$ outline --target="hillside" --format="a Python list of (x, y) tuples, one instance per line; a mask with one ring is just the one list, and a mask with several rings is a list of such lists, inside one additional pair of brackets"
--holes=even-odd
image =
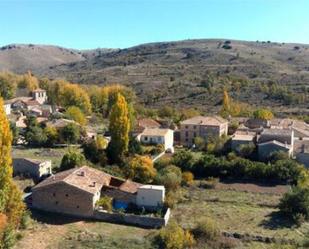
[[(71, 81), (84, 84), (104, 84), (118, 82), (133, 87), (146, 105), (159, 106), (165, 104), (179, 106), (196, 106), (206, 110), (212, 109), (217, 110), (216, 106), (219, 102), (223, 87), (227, 88), (234, 99), (255, 105), (256, 104), (275, 107), (280, 111), (282, 105), (286, 105), (283, 110), (295, 112), (306, 111), (307, 89), (309, 78), (309, 45), (295, 44), (286, 44), (267, 42), (253, 42), (222, 40), (187, 40), (176, 42), (168, 42), (144, 44), (126, 49), (108, 50), (75, 51), (58, 48), (47, 54), (52, 58), (43, 63), (39, 60), (46, 57), (44, 48), (38, 47), (36, 53), (40, 59), (36, 60), (35, 57), (20, 59), (20, 65), (10, 67), (12, 71), (21, 72), (25, 65), (32, 65), (32, 71), (37, 74), (47, 76), (51, 78), (65, 78)], [(4, 62), (12, 66), (16, 61), (3, 59), (5, 50), (0, 52), (0, 70)], [(10, 58), (21, 57), (19, 53), (12, 49)], [(271, 93), (267, 87), (272, 87)], [(27, 51), (33, 49), (29, 47)]]

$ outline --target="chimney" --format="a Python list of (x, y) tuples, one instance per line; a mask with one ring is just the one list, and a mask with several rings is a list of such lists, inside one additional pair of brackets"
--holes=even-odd
[(95, 181), (92, 183), (92, 187), (95, 187), (96, 186), (96, 182)]
[(81, 176), (85, 176), (85, 172), (84, 171), (80, 171), (79, 174)]

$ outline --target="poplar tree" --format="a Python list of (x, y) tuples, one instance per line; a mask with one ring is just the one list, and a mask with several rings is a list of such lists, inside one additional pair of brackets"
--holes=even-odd
[(111, 142), (109, 143), (108, 150), (109, 159), (113, 162), (120, 162), (124, 154), (128, 151), (129, 137), (130, 125), (130, 121), (127, 102), (122, 94), (117, 93), (115, 102), (111, 109), (110, 118), (109, 130), (111, 134)]
[(11, 151), (12, 135), (10, 129), (9, 123), (5, 114), (3, 106), (3, 101), (0, 97), (0, 248), (8, 248), (8, 244), (7, 246), (9, 236), (13, 233), (13, 229), (18, 227), (20, 223), (21, 218), (24, 213), (25, 206), (22, 200), (22, 195), (20, 191), (16, 185), (13, 181), (12, 176), (12, 164)]
[(9, 123), (5, 114), (3, 107), (3, 101), (0, 97), (0, 212), (3, 212), (6, 206), (8, 199), (8, 195), (10, 191), (10, 187), (12, 179), (12, 166), (11, 151), (12, 135), (10, 129)]

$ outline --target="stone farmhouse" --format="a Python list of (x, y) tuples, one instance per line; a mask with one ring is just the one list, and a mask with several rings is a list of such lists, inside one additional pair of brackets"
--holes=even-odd
[[(96, 203), (102, 196), (106, 195), (112, 197), (114, 208), (125, 208), (130, 204), (138, 205), (139, 207), (152, 208), (157, 208), (163, 205), (165, 191), (163, 186), (159, 192), (154, 192), (152, 187), (148, 190), (143, 185), (127, 180), (120, 179), (98, 170), (85, 166), (79, 168), (75, 168), (61, 172), (55, 175), (51, 176), (32, 188), (32, 207), (43, 210), (82, 217), (93, 218), (96, 210)], [(140, 191), (141, 188), (146, 190)], [(145, 195), (148, 197), (146, 200)]]
[(52, 173), (52, 167), (50, 159), (46, 161), (42, 160), (33, 159), (27, 158), (14, 158), (13, 161), (13, 175), (15, 176), (19, 175), (28, 176), (34, 179), (35, 180), (40, 180), (42, 177), (51, 175)]
[(194, 138), (199, 137), (206, 139), (210, 137), (220, 137), (227, 134), (228, 130), (228, 121), (218, 116), (211, 116), (207, 117), (201, 116), (198, 116), (185, 120), (180, 123), (180, 143), (184, 146), (191, 147), (194, 143)]

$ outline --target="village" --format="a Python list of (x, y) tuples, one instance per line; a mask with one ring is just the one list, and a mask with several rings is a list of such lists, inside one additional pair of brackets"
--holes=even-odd
[[(199, 244), (203, 241), (195, 230), (189, 232), (197, 221), (187, 224), (185, 213), (192, 209), (197, 197), (207, 201), (203, 208), (212, 203), (212, 198), (218, 194), (224, 198), (226, 193), (243, 195), (244, 191), (256, 195), (257, 200), (265, 196), (267, 204), (253, 204), (277, 209), (279, 198), (289, 191), (294, 184), (307, 184), (306, 168), (309, 167), (309, 125), (304, 121), (291, 118), (277, 118), (267, 109), (258, 109), (252, 117), (244, 117), (216, 114), (201, 115), (193, 111), (176, 122), (167, 115), (158, 117), (137, 113), (135, 122), (124, 127), (125, 121), (119, 119), (122, 114), (124, 118), (130, 116), (128, 111), (122, 112), (128, 98), (128, 88), (118, 86), (109, 86), (109, 99), (112, 103), (106, 119), (93, 119), (91, 114), (83, 118), (81, 110), (70, 103), (64, 106), (51, 102), (47, 90), (39, 88), (33, 89), (17, 89), (15, 98), (4, 100), (3, 108), (11, 126), (13, 136), (12, 161), (14, 180), (23, 193), (23, 201), (32, 214), (33, 219), (46, 219), (51, 216), (55, 216), (59, 219), (77, 219), (85, 222), (89, 221), (134, 226), (151, 231), (155, 229), (168, 229), (175, 224), (175, 219), (180, 221), (190, 234), (195, 234), (195, 239), (184, 239), (183, 243)], [(260, 236), (253, 232), (247, 239), (244, 234), (231, 235), (228, 229), (219, 233), (228, 240), (222, 243), (222, 248), (239, 240), (243, 243), (278, 243), (277, 235), (268, 232)], [(120, 151), (124, 144), (115, 144), (115, 140), (127, 137), (128, 147), (127, 152)], [(301, 217), (295, 219), (306, 232), (306, 224)], [(289, 244), (297, 243), (289, 235), (282, 243)], [(116, 131), (119, 127), (124, 134), (120, 137)], [(66, 83), (70, 92), (73, 85)], [(221, 109), (226, 110), (225, 99)], [(207, 223), (206, 230), (213, 226)], [(214, 205), (212, 213), (219, 206)], [(196, 215), (193, 208), (193, 218)], [(211, 211), (207, 209), (201, 213)]]

